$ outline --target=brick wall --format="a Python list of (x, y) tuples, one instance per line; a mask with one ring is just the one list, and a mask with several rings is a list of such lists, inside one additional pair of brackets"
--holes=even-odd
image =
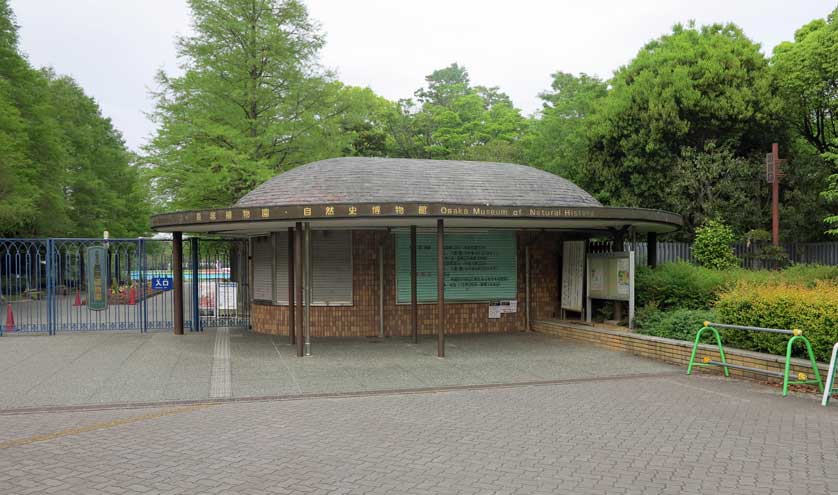
[[(410, 305), (396, 303), (395, 237), (382, 231), (353, 231), (353, 306), (333, 307), (312, 306), (311, 311), (311, 332), (313, 336), (373, 336), (378, 334), (379, 317), (378, 300), (379, 283), (378, 264), (378, 244), (384, 241), (384, 331), (387, 336), (410, 336)], [(488, 303), (468, 303), (446, 304), (446, 332), (450, 334), (475, 333), (492, 333), (524, 331), (526, 326), (525, 289), (525, 245), (531, 245), (531, 310), (533, 319), (552, 318), (557, 315), (558, 293), (558, 237), (555, 233), (518, 232), (518, 312), (503, 314), (500, 319), (488, 319)], [(252, 308), (251, 320), (254, 332), (287, 335), (288, 307), (257, 303)], [(432, 334), (436, 332), (437, 304), (420, 304), (418, 310), (419, 334)]]
[[(693, 343), (676, 340), (605, 329), (556, 321), (542, 320), (533, 322), (534, 331), (553, 334), (568, 340), (586, 343), (615, 350), (629, 352), (633, 354), (670, 363), (683, 368), (686, 373)], [(747, 366), (771, 371), (784, 372), (785, 357), (724, 347), (727, 363)], [(792, 358), (790, 380), (795, 380), (797, 373), (802, 372), (813, 378), (811, 365), (808, 360)], [(782, 379), (775, 378), (764, 374), (731, 369), (730, 376), (763, 381), (776, 381), (782, 383)], [(720, 361), (718, 347), (701, 343), (695, 361), (701, 363), (704, 357), (708, 356), (713, 360)], [(694, 367), (692, 371), (722, 374), (722, 367)], [(823, 363), (818, 363), (822, 378), (825, 379), (828, 366)]]

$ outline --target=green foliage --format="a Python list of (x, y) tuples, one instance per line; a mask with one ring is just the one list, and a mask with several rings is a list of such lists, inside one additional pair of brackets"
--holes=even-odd
[[(723, 323), (774, 328), (801, 329), (812, 344), (816, 358), (822, 361), (828, 360), (833, 345), (838, 339), (838, 286), (833, 283), (821, 282), (812, 287), (787, 284), (764, 285), (741, 283), (721, 295), (714, 310)], [(726, 345), (775, 354), (785, 354), (788, 336), (768, 333), (727, 330), (722, 335)], [(803, 356), (803, 346), (795, 348), (795, 355)]]
[(740, 268), (725, 270), (716, 270), (681, 262), (676, 263), (666, 263), (655, 268), (639, 267), (636, 272), (636, 302), (638, 307), (653, 306), (662, 310), (681, 309), (708, 310), (713, 308), (721, 293), (732, 288), (738, 283), (748, 283), (753, 285), (768, 286), (780, 283), (790, 284), (806, 287), (813, 287), (821, 281), (838, 283), (838, 266), (810, 265), (795, 265), (781, 271), (761, 270), (748, 270)]
[(0, 0), (0, 237), (69, 236), (99, 235), (106, 228), (116, 235), (136, 235), (146, 231), (148, 212), (138, 170), (132, 164), (121, 137), (97, 106), (70, 77), (58, 77), (50, 70), (36, 71), (20, 53), (17, 44), (17, 28), (7, 0)]
[(636, 320), (638, 333), (660, 337), (689, 341), (694, 339), (696, 330), (700, 328), (704, 321), (713, 321), (715, 316), (713, 311), (705, 310), (678, 309), (670, 311), (662, 311), (648, 310), (638, 313)]
[(710, 309), (721, 291), (731, 283), (731, 273), (697, 266), (684, 262), (677, 263), (667, 263), (653, 269), (648, 267), (638, 267), (636, 274), (636, 300), (638, 307), (653, 304), (659, 305), (661, 309), (675, 309), (673, 308), (700, 310)]
[(693, 254), (699, 264), (705, 267), (721, 270), (725, 270), (738, 266), (739, 262), (734, 254), (731, 246), (735, 239), (733, 231), (730, 227), (723, 223), (715, 220), (709, 220), (696, 230), (696, 234), (692, 248)]
[(317, 56), (324, 39), (301, 2), (290, 0), (190, 0), (195, 35), (179, 39), (177, 48), (184, 74), (173, 78), (162, 72), (158, 74), (157, 106), (153, 116), (160, 129), (146, 150), (154, 177), (155, 195), (166, 207), (179, 209), (230, 205), (269, 177), (305, 162), (342, 154), (347, 148), (377, 146), (377, 137), (362, 125), (366, 119), (354, 116), (346, 117), (349, 110), (363, 108), (365, 101), (375, 106), (375, 99), (345, 87), (317, 65)]
[[(811, 180), (806, 182), (806, 174), (796, 173), (796, 181), (804, 181), (808, 191), (819, 191), (826, 184), (820, 199), (835, 204), (838, 200), (838, 175), (833, 175), (838, 154), (838, 95), (834, 90), (838, 85), (838, 8), (825, 19), (814, 20), (797, 30), (793, 42), (784, 42), (775, 47), (771, 63), (776, 82), (777, 92), (784, 104), (783, 112), (786, 122), (794, 133), (814, 149), (814, 153), (806, 153), (793, 162), (792, 170), (804, 165)], [(826, 232), (838, 235), (838, 215), (821, 215), (832, 228)], [(815, 211), (821, 210), (821, 206), (809, 199), (809, 219)], [(795, 204), (795, 200), (808, 198), (796, 193), (794, 198), (787, 198), (787, 203)], [(794, 187), (792, 191), (805, 190), (801, 187)], [(822, 227), (818, 226), (814, 231), (820, 231)]]
[[(672, 209), (679, 212), (684, 205), (676, 201), (672, 188), (707, 190), (718, 196), (730, 195), (715, 192), (727, 174), (737, 177), (747, 175), (743, 161), (752, 155), (763, 156), (774, 136), (778, 103), (771, 92), (768, 64), (758, 45), (746, 37), (740, 28), (732, 24), (696, 27), (691, 24), (687, 26), (676, 25), (671, 33), (648, 43), (627, 66), (620, 68), (610, 82), (611, 89), (594, 113), (591, 123), (591, 164), (586, 185), (594, 190), (602, 200), (610, 204)], [(704, 168), (695, 185), (678, 183), (697, 161)], [(756, 191), (744, 192), (752, 202), (759, 203)], [(709, 161), (691, 156), (698, 152), (711, 154)], [(680, 167), (672, 167), (680, 161), (686, 162)], [(751, 220), (757, 227), (760, 217)], [(694, 150), (684, 156), (684, 148)]]
[(694, 231), (696, 227), (712, 219), (718, 219), (731, 226), (738, 231), (746, 230), (750, 227), (768, 224), (770, 220), (769, 209), (758, 198), (767, 197), (768, 187), (764, 180), (763, 166), (758, 162), (737, 156), (731, 148), (719, 148), (713, 141), (707, 141), (701, 150), (689, 147), (683, 147), (675, 161), (672, 182), (669, 189), (670, 203), (676, 211), (684, 216), (685, 224), (688, 231)]
[(525, 144), (525, 155), (528, 163), (581, 184), (588, 182), (587, 157), (590, 144), (587, 129), (590, 117), (599, 101), (607, 95), (607, 84), (598, 78), (582, 74), (578, 76), (562, 72), (553, 73), (552, 89), (539, 95), (544, 102), (540, 117), (532, 120), (531, 129)]
[(399, 100), (386, 117), (385, 122), (391, 135), (389, 155), (414, 158), (455, 159), (512, 162), (519, 161), (519, 142), (525, 134), (527, 122), (513, 105), (509, 97), (496, 87), (471, 86), (467, 70), (455, 63), (446, 68), (437, 70), (426, 77), (427, 87), (418, 89), (415, 93), (417, 101), (410, 99)]

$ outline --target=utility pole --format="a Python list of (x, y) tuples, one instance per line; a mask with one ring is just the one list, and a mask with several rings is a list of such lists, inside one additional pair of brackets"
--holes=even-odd
[(779, 247), (779, 183), (781, 178), (785, 175), (781, 171), (781, 167), (787, 160), (779, 158), (779, 148), (777, 143), (772, 143), (772, 153), (766, 155), (766, 182), (772, 185), (772, 244)]

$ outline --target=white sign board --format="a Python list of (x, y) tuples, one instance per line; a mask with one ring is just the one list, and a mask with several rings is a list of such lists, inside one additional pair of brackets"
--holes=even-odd
[(581, 312), (583, 308), (583, 289), (585, 254), (585, 241), (565, 241), (563, 244), (561, 302), (561, 309)]
[(233, 282), (219, 282), (218, 287), (217, 306), (219, 311), (237, 311), (237, 283)]

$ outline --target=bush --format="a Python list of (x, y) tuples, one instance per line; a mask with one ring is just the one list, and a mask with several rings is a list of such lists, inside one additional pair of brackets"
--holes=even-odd
[(684, 262), (665, 264), (653, 269), (646, 267), (639, 267), (636, 273), (636, 302), (638, 306), (644, 306), (651, 303), (657, 304), (661, 309), (671, 309), (680, 308), (684, 309), (705, 310), (710, 309), (718, 297), (720, 292), (732, 285), (733, 279), (729, 273), (697, 266)]
[[(812, 343), (816, 359), (827, 361), (833, 345), (838, 339), (838, 286), (835, 282), (821, 281), (809, 286), (784, 283), (773, 285), (766, 285), (744, 282), (721, 294), (714, 309), (720, 322), (742, 325), (789, 329), (800, 328)], [(785, 354), (788, 335), (783, 335), (733, 330), (725, 330), (723, 337), (725, 345), (774, 354)], [(805, 355), (803, 347), (796, 346), (794, 355), (801, 357)]]
[(713, 311), (679, 309), (665, 312), (653, 310), (653, 306), (646, 306), (639, 311), (636, 319), (637, 333), (660, 337), (691, 341), (695, 338), (696, 333), (702, 326), (704, 321), (712, 321), (715, 317)]
[(838, 267), (817, 265), (796, 265), (782, 271), (733, 269), (723, 271), (710, 269), (693, 265), (683, 262), (663, 264), (653, 270), (647, 267), (638, 267), (636, 274), (636, 303), (639, 308), (653, 303), (663, 310), (681, 308), (685, 309), (706, 310), (711, 309), (723, 291), (732, 289), (737, 283), (744, 282), (756, 285), (766, 285), (787, 284), (813, 287), (820, 281), (829, 281), (838, 285)]
[(731, 246), (735, 239), (732, 229), (721, 221), (709, 220), (702, 226), (696, 229), (696, 236), (693, 245), (693, 254), (699, 264), (705, 267), (722, 270), (733, 268), (739, 265), (739, 261), (734, 254)]

